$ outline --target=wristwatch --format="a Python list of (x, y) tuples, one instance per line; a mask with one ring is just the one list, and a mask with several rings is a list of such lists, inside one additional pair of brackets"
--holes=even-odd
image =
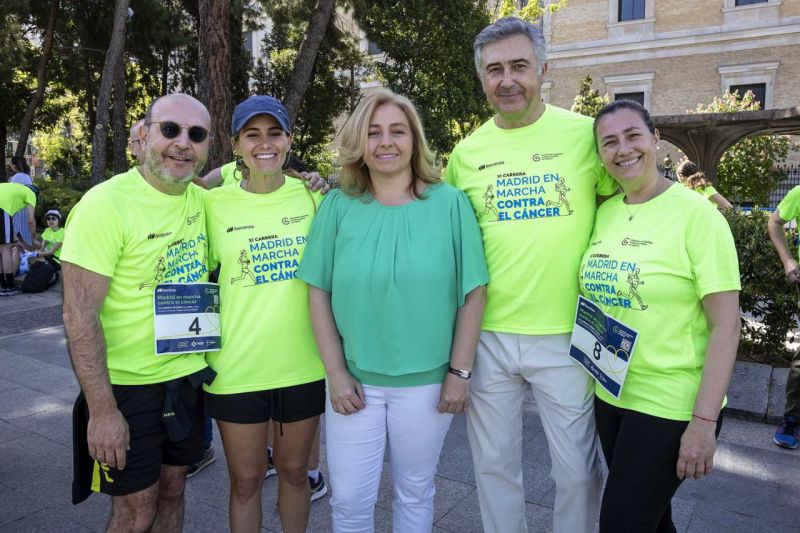
[(471, 376), (472, 372), (469, 370), (462, 369), (458, 369), (451, 367), (449, 367), (448, 372), (457, 376), (462, 379), (468, 380)]

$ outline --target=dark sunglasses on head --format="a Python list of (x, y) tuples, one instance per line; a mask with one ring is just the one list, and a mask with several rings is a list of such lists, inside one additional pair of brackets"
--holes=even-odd
[(159, 124), (161, 134), (168, 139), (173, 139), (179, 136), (183, 129), (187, 129), (189, 139), (195, 143), (200, 143), (206, 140), (209, 133), (208, 129), (201, 126), (183, 126), (171, 121), (155, 121), (149, 123), (148, 126), (152, 124)]

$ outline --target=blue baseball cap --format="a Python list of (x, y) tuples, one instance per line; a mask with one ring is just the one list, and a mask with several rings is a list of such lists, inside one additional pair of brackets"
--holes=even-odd
[(291, 123), (287, 112), (282, 103), (278, 100), (270, 96), (260, 95), (253, 95), (237, 105), (234, 110), (232, 119), (231, 130), (232, 135), (237, 135), (240, 131), (251, 118), (261, 114), (267, 114), (275, 118), (279, 124), (287, 133), (291, 133)]

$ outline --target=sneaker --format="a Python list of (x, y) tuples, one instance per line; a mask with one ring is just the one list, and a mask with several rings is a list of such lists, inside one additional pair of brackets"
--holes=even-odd
[(323, 477), (321, 471), (317, 480), (316, 481), (311, 477), (309, 475), (310, 489), (311, 487), (310, 497), (310, 501), (313, 502), (324, 497), (327, 494), (328, 490)]
[(273, 459), (272, 452), (268, 450), (268, 465), (265, 477), (265, 479), (275, 475), (277, 475), (277, 470), (274, 463)]
[(193, 463), (189, 465), (186, 477), (190, 478), (197, 474), (206, 467), (213, 463), (216, 459), (214, 449), (213, 447), (204, 451), (202, 459), (199, 462)]
[(791, 449), (796, 449), (798, 446), (800, 434), (800, 425), (796, 416), (786, 416), (781, 426), (779, 426), (774, 435), (773, 440), (775, 444), (781, 447)]
[(19, 294), (20, 293), (19, 289), (15, 288), (10, 288), (12, 289), (7, 289), (6, 292), (5, 296), (14, 296)]
[(3, 288), (1, 289), (0, 290), (0, 297), (10, 296), (7, 288)]

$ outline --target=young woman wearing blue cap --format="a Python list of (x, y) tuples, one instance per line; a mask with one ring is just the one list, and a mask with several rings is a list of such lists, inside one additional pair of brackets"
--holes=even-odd
[(324, 406), (324, 371), (314, 340), (310, 322), (306, 284), (295, 275), (321, 195), (308, 191), (303, 181), (286, 174), (283, 169), (292, 141), (290, 120), (281, 102), (268, 96), (252, 96), (235, 107), (232, 123), (232, 145), (237, 158), (248, 168), (247, 177), (233, 186), (214, 189), (207, 194), (206, 205), (210, 250), (210, 267), (220, 264), (222, 351), (208, 353), (208, 363), (218, 374), (213, 384), (206, 387), (205, 413), (217, 420), (225, 449), (231, 481), (229, 520), (232, 531), (259, 531), (262, 523), (261, 493), (267, 468), (267, 445), (268, 423), (273, 422), (276, 466), (279, 474), (278, 507), (283, 532), (305, 532), (309, 513), (309, 481), (307, 475), (308, 456)]

